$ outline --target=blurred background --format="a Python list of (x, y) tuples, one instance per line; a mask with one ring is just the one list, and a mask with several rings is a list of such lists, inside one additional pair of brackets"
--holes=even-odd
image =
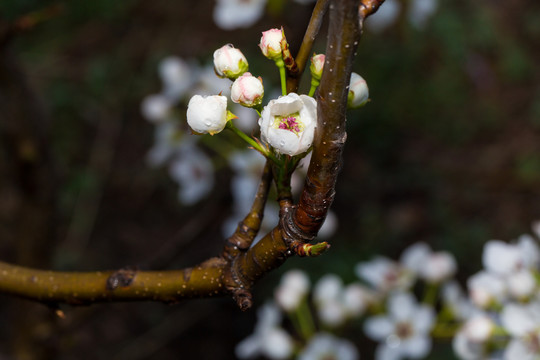
[[(314, 5), (282, 0), (258, 3), (257, 15), (236, 26), (218, 16), (216, 8), (227, 2), (145, 0), (103, 1), (3, 0), (0, 7), (0, 260), (22, 265), (59, 270), (96, 270), (135, 266), (141, 269), (164, 269), (188, 267), (222, 251), (224, 224), (235, 210), (231, 184), (234, 173), (219, 149), (232, 146), (240, 150), (244, 145), (216, 136), (202, 140), (200, 148), (212, 162), (214, 180), (208, 194), (190, 204), (179, 202), (178, 185), (167, 166), (151, 166), (148, 155), (155, 143), (156, 124), (141, 116), (141, 103), (148, 95), (161, 92), (159, 64), (165, 57), (177, 56), (200, 70), (211, 64), (213, 51), (229, 42), (240, 48), (249, 60), (251, 73), (263, 76), (266, 94), (279, 85), (276, 68), (257, 49), (261, 31), (283, 25), (293, 53), (297, 51)], [(256, 307), (270, 298), (282, 272), (293, 267), (307, 270), (313, 281), (329, 271), (354, 281), (354, 264), (380, 253), (395, 259), (407, 245), (424, 240), (435, 249), (451, 251), (459, 261), (458, 279), (463, 280), (479, 269), (482, 244), (492, 238), (510, 240), (530, 230), (531, 222), (540, 218), (540, 3), (534, 0), (423, 1), (396, 0), (388, 2), (388, 10), (369, 19), (354, 68), (369, 84), (371, 101), (363, 108), (348, 112), (348, 138), (333, 210), (339, 222), (328, 253), (316, 259), (290, 259), (284, 266), (261, 280), (253, 290)], [(231, 298), (183, 301), (172, 306), (158, 303), (99, 304), (85, 307), (62, 307), (67, 318), (56, 318), (52, 309), (42, 305), (0, 295), (0, 359), (234, 359), (234, 345), (252, 333), (257, 311), (240, 312)], [(371, 358), (373, 344), (351, 329), (348, 338), (358, 344), (363, 358)], [(453, 358), (444, 345), (433, 352), (431, 359)], [(325, 24), (313, 50), (324, 53)], [(174, 105), (180, 119), (185, 116), (185, 100)], [(302, 88), (307, 92), (308, 75)]]

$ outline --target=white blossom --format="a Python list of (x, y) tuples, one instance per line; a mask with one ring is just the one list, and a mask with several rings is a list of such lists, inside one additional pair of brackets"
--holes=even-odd
[(278, 308), (274, 304), (268, 303), (260, 308), (257, 313), (258, 317), (258, 321), (254, 329), (254, 333), (243, 340), (237, 345), (235, 351), (238, 358), (243, 359), (254, 358), (262, 355), (271, 359), (286, 359), (290, 357), (292, 353), (293, 347), (292, 339), (279, 325), (281, 321), (281, 314)]
[(501, 303), (505, 298), (507, 293), (507, 289), (504, 281), (499, 277), (486, 271), (481, 271), (469, 278), (467, 283), (470, 297), (473, 303), (481, 308), (485, 308), (496, 303)]
[(291, 93), (287, 95), (271, 101), (263, 109), (259, 123), (261, 130), (261, 135), (262, 139), (276, 149), (278, 152), (293, 156), (305, 152), (311, 147), (317, 120), (317, 103), (312, 97)]
[(217, 3), (214, 9), (213, 16), (216, 25), (222, 29), (227, 30), (231, 30), (239, 28), (248, 28), (257, 22), (263, 15), (267, 0), (217, 0)]
[(182, 97), (193, 84), (193, 66), (189, 65), (187, 62), (180, 58), (175, 56), (168, 56), (160, 61), (158, 68), (159, 74), (164, 86), (163, 94), (172, 101), (176, 101)]
[(359, 356), (357, 349), (352, 343), (345, 339), (339, 338), (327, 333), (317, 333), (312, 337), (307, 345), (298, 356), (298, 360), (324, 360), (328, 359), (339, 360), (357, 360)]
[(274, 294), (276, 302), (286, 311), (292, 311), (298, 308), (302, 300), (305, 299), (310, 288), (310, 282), (306, 273), (300, 270), (290, 270), (283, 275), (280, 284), (276, 289)]
[(392, 290), (399, 289), (403, 290), (411, 287), (414, 280), (414, 273), (410, 270), (402, 266), (398, 263), (382, 256), (379, 256), (368, 262), (362, 262), (357, 264), (355, 268), (356, 275), (366, 281), (376, 289), (383, 292), (387, 292)]
[(367, 336), (380, 343), (376, 351), (376, 360), (383, 360), (408, 358), (417, 359), (425, 357), (429, 352), (431, 348), (431, 340), (429, 333), (435, 322), (435, 314), (433, 308), (425, 305), (419, 305), (410, 293), (397, 292), (392, 294), (388, 300), (388, 314), (375, 316), (368, 318), (364, 324), (364, 330)]
[(363, 77), (356, 73), (352, 71), (349, 85), (348, 102), (348, 106), (351, 108), (356, 108), (360, 107), (364, 105), (368, 102), (369, 96), (369, 90), (366, 82)]
[(187, 112), (187, 121), (190, 127), (197, 133), (208, 133), (212, 135), (221, 132), (224, 128), (227, 122), (227, 97), (218, 95), (210, 96), (206, 96), (194, 95), (189, 102)]
[(505, 306), (501, 314), (501, 321), (503, 326), (510, 334), (512, 338), (505, 351), (504, 356), (504, 360), (537, 360), (540, 356), (540, 303), (531, 303), (527, 305), (519, 305), (511, 303)]
[(169, 165), (169, 174), (180, 186), (178, 195), (181, 202), (187, 205), (191, 205), (199, 201), (210, 192), (214, 184), (214, 169), (211, 161), (206, 155), (191, 142), (183, 142), (180, 146), (179, 150)]
[(146, 96), (143, 100), (141, 104), (141, 112), (144, 118), (151, 122), (156, 123), (163, 122), (167, 120), (171, 109), (173, 105), (169, 99), (166, 96), (159, 94), (152, 95)]
[(462, 321), (467, 319), (474, 313), (476, 308), (474, 306), (471, 302), (468, 297), (466, 297), (462, 289), (459, 284), (455, 281), (450, 281), (445, 283), (442, 287), (441, 294), (442, 300), (445, 306), (451, 310), (453, 316), (457, 319)]

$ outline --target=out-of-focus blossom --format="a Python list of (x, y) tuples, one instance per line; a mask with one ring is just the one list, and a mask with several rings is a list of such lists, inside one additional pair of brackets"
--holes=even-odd
[(512, 339), (505, 350), (504, 357), (505, 360), (537, 360), (540, 356), (540, 303), (535, 302), (527, 305), (519, 305), (512, 303), (506, 305), (501, 314), (501, 321), (503, 326), (511, 335)]
[(216, 74), (221, 77), (225, 77), (233, 80), (236, 79), (248, 70), (248, 64), (247, 60), (241, 51), (233, 46), (232, 44), (227, 44), (216, 50), (213, 55), (214, 67)]
[(400, 264), (396, 262), (381, 256), (380, 256), (368, 262), (362, 262), (356, 265), (355, 270), (357, 276), (366, 281), (376, 289), (383, 292), (399, 289), (403, 290), (408, 289), (411, 287), (414, 280), (414, 273)]
[(356, 108), (360, 107), (364, 105), (368, 102), (369, 98), (369, 90), (366, 81), (359, 74), (352, 72), (350, 80), (348, 98), (348, 106), (351, 108)]
[(507, 285), (509, 293), (514, 299), (524, 300), (532, 296), (536, 292), (537, 288), (537, 284), (536, 280), (534, 276), (530, 270), (522, 270), (512, 274), (507, 277)]
[(262, 101), (264, 94), (264, 88), (262, 83), (262, 79), (253, 76), (248, 71), (241, 76), (236, 79), (232, 85), (231, 90), (231, 98), (233, 102), (238, 103), (244, 106), (248, 107), (252, 107), (260, 105)]
[(181, 132), (178, 129), (176, 124), (170, 120), (166, 122), (157, 124), (154, 133), (154, 144), (147, 155), (147, 161), (150, 166), (155, 167), (162, 165), (167, 161), (179, 150), (180, 146), (179, 140), (181, 136)]
[(319, 80), (321, 79), (322, 73), (324, 68), (325, 58), (325, 54), (315, 54), (311, 57), (311, 61), (310, 70), (311, 74), (314, 79)]
[(156, 123), (163, 122), (167, 120), (170, 113), (172, 107), (172, 103), (166, 96), (159, 94), (153, 94), (145, 97), (141, 104), (141, 112), (144, 118), (151, 122)]
[(247, 28), (253, 25), (261, 18), (264, 13), (264, 11), (267, 0), (217, 0), (217, 3), (214, 9), (213, 16), (216, 25), (222, 29), (227, 30), (231, 30), (239, 28)]
[(469, 318), (474, 313), (475, 309), (473, 305), (470, 301), (468, 297), (466, 297), (462, 289), (456, 281), (448, 281), (443, 285), (442, 290), (442, 300), (445, 307), (449, 308), (455, 318), (459, 320), (463, 321)]
[(227, 97), (216, 95), (203, 97), (199, 95), (194, 95), (189, 102), (187, 112), (187, 122), (194, 132), (202, 134), (208, 133), (212, 135), (221, 132), (224, 128), (227, 122)]
[(424, 29), (429, 19), (433, 16), (436, 11), (438, 7), (438, 0), (412, 0), (409, 7), (407, 16), (410, 23), (415, 27), (420, 30)]
[(268, 105), (264, 107), (259, 120), (262, 139), (276, 149), (278, 152), (293, 156), (307, 151), (312, 144), (315, 129), (317, 121), (317, 103), (312, 97), (292, 93), (270, 101)]
[(169, 165), (169, 174), (180, 186), (178, 195), (181, 202), (187, 205), (191, 205), (199, 201), (210, 192), (214, 184), (214, 169), (210, 160), (201, 150), (197, 148), (193, 142), (185, 142), (180, 145), (179, 150)]
[(417, 276), (425, 280), (430, 283), (439, 283), (453, 276), (457, 269), (457, 264), (455, 259), (450, 253), (442, 251), (440, 252), (433, 252), (427, 244), (420, 242), (412, 245), (405, 250), (401, 257), (401, 262), (404, 266), (417, 274)]
[(201, 95), (208, 95), (221, 94), (225, 96), (230, 96), (230, 79), (217, 77), (213, 66), (207, 66), (201, 69), (200, 69), (197, 75), (198, 79), (197, 83), (195, 84), (191, 93)]
[(398, 17), (402, 7), (401, 3), (397, 0), (386, 0), (382, 6), (378, 10), (374, 15), (369, 17), (366, 22), (366, 28), (373, 32), (378, 33), (383, 31), (390, 26), (395, 23)]
[(293, 343), (289, 334), (279, 327), (281, 320), (281, 313), (275, 304), (267, 303), (260, 308), (257, 313), (258, 317), (258, 321), (254, 329), (254, 333), (243, 340), (235, 347), (236, 356), (241, 359), (255, 358), (260, 356), (264, 356), (270, 359), (286, 359), (291, 356), (293, 349)]
[(300, 270), (292, 270), (287, 272), (282, 276), (280, 284), (276, 289), (274, 295), (276, 302), (286, 311), (292, 311), (298, 308), (301, 302), (308, 294), (310, 287), (310, 282), (306, 273)]
[(270, 59), (278, 59), (282, 57), (281, 42), (283, 38), (283, 32), (279, 29), (275, 28), (264, 32), (263, 31), (259, 46), (264, 56)]
[(453, 347), (456, 354), (463, 360), (480, 360), (487, 359), (487, 346), (489, 341), (495, 330), (495, 323), (490, 317), (483, 313), (479, 313), (468, 319), (454, 337), (453, 342)]
[(485, 244), (482, 256), (482, 261), (486, 270), (497, 275), (505, 275), (518, 270), (523, 267), (523, 262), (521, 253), (518, 247), (498, 240), (491, 240)]
[(377, 341), (381, 342), (377, 348), (376, 353), (376, 359), (379, 360), (408, 358), (417, 359), (425, 357), (429, 352), (431, 348), (431, 340), (429, 333), (435, 322), (435, 313), (433, 309), (425, 305), (419, 305), (411, 293), (398, 292), (391, 295), (388, 301), (388, 314), (376, 316), (368, 318), (364, 324), (364, 330), (367, 336)]
[(187, 91), (192, 85), (194, 80), (192, 76), (193, 72), (193, 68), (184, 60), (175, 56), (169, 56), (160, 61), (158, 67), (158, 71), (164, 86), (163, 94), (172, 101), (178, 101)]
[(368, 289), (360, 284), (356, 283), (344, 286), (342, 280), (337, 275), (331, 274), (327, 274), (320, 279), (315, 285), (313, 293), (313, 300), (316, 306), (320, 320), (326, 325), (332, 327), (340, 326), (348, 319), (361, 316), (366, 311), (367, 307), (375, 302), (375, 295)]
[(327, 333), (318, 333), (312, 337), (304, 350), (298, 355), (298, 360), (323, 360), (327, 359), (340, 360), (355, 360), (359, 358), (358, 352), (355, 346), (347, 340), (333, 336)]
[(469, 278), (467, 283), (470, 297), (473, 303), (481, 308), (485, 308), (495, 304), (500, 304), (505, 299), (507, 292), (506, 286), (504, 282), (501, 278), (486, 271), (481, 271)]

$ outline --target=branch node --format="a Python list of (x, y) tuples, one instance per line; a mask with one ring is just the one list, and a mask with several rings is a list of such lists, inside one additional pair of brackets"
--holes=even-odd
[(245, 311), (252, 307), (253, 302), (252, 299), (252, 295), (250, 291), (244, 288), (237, 288), (233, 290), (233, 297), (239, 307), (242, 311)]
[(137, 273), (137, 269), (132, 267), (127, 267), (119, 270), (110, 275), (106, 283), (106, 290), (112, 291), (119, 287), (128, 287), (132, 284)]

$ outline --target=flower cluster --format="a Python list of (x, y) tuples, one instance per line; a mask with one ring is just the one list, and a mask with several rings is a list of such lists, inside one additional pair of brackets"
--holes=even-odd
[[(422, 359), (428, 357), (437, 339), (451, 337), (455, 355), (462, 360), (531, 360), (540, 358), (540, 288), (538, 279), (540, 275), (540, 247), (537, 239), (529, 235), (521, 235), (513, 244), (493, 239), (485, 244), (482, 259), (484, 269), (470, 277), (467, 283), (468, 296), (454, 279), (457, 269), (456, 259), (447, 251), (433, 251), (426, 243), (416, 243), (405, 249), (398, 262), (380, 255), (371, 261), (357, 263), (355, 270), (359, 280), (346, 285), (339, 276), (332, 274), (323, 275), (311, 288), (309, 277), (299, 269), (286, 272), (274, 295), (274, 302), (289, 319), (293, 333), (288, 337), (299, 339), (280, 359), (287, 358), (312, 359), (326, 358), (339, 359), (358, 359), (357, 338), (349, 334), (343, 339), (343, 330), (355, 328), (351, 323), (360, 322), (366, 337), (379, 343), (372, 358), (377, 360), (398, 359)], [(532, 226), (536, 236), (540, 238), (540, 222)], [(282, 323), (274, 323), (273, 326), (285, 330)], [(270, 359), (278, 359), (267, 354)]]

